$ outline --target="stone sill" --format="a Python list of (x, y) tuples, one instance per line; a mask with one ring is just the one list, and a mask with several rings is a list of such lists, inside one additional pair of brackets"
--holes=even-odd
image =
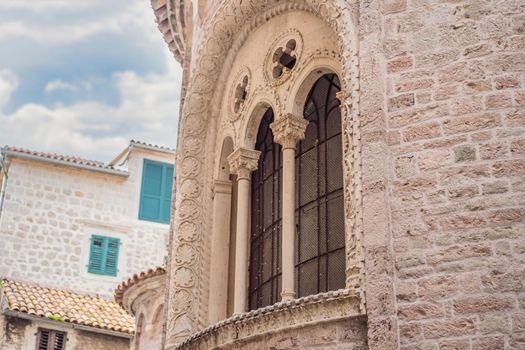
[(299, 328), (309, 325), (364, 315), (360, 308), (360, 297), (348, 289), (343, 289), (304, 297), (288, 301), (281, 302), (262, 308), (231, 317), (208, 327), (201, 331), (191, 336), (174, 349), (205, 348), (210, 349), (216, 347), (230, 345), (237, 342), (245, 342), (252, 338), (290, 329)]

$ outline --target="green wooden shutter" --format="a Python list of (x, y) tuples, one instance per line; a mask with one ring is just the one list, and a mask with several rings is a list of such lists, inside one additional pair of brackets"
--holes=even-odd
[(153, 221), (163, 223), (169, 223), (170, 218), (171, 196), (174, 170), (173, 165), (149, 160), (145, 159), (144, 161), (140, 202), (139, 219)]
[(93, 235), (91, 239), (91, 248), (88, 268), (88, 272), (98, 274), (114, 276), (117, 276), (118, 268), (118, 260), (120, 241), (118, 238), (114, 238), (96, 235)]
[(160, 164), (148, 160), (144, 160), (140, 208), (140, 214), (139, 218), (144, 220), (157, 221), (161, 221), (162, 191), (163, 177), (164, 167)]
[(94, 235), (91, 239), (90, 255), (89, 259), (88, 272), (93, 273), (99, 274), (103, 274), (104, 268), (104, 259), (106, 246), (104, 237)]
[(115, 238), (107, 238), (107, 246), (105, 264), (105, 268), (104, 273), (107, 275), (116, 276), (118, 269), (118, 258), (119, 252), (120, 240)]

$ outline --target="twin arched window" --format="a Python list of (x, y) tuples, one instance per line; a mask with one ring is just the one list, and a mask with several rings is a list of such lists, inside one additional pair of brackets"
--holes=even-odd
[[(307, 98), (304, 109), (304, 116), (309, 122), (304, 139), (296, 147), (296, 190), (295, 211), (296, 215), (295, 280), (297, 297), (338, 289), (345, 287), (345, 241), (344, 226), (341, 121), (339, 102), (335, 94), (340, 91), (340, 84), (336, 74), (328, 74), (321, 77), (316, 81)], [(261, 152), (257, 170), (252, 173), (251, 190), (251, 228), (249, 282), (249, 308), (254, 309), (273, 304), (280, 299), (281, 283), (281, 213), (282, 171), (282, 157), (281, 146), (274, 142), (270, 125), (274, 119), (274, 112), (268, 108), (262, 119), (258, 132), (255, 148)]]

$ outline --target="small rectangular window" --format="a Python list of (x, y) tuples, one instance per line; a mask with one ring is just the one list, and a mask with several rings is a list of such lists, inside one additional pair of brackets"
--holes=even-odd
[(67, 340), (66, 333), (48, 329), (39, 328), (37, 335), (36, 350), (64, 350), (66, 349), (65, 345)]
[(118, 258), (120, 242), (118, 238), (107, 237), (105, 236), (93, 235), (91, 238), (89, 263), (88, 268), (88, 272), (96, 274), (115, 276), (117, 276), (118, 268)]
[(164, 163), (145, 159), (143, 167), (141, 194), (140, 200), (139, 219), (168, 224), (170, 220), (171, 198), (173, 181), (174, 167), (172, 164)]

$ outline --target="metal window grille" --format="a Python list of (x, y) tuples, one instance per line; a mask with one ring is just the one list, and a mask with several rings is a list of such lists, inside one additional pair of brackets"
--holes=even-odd
[(270, 126), (274, 118), (274, 112), (269, 108), (264, 115), (259, 127), (255, 149), (261, 151), (257, 170), (252, 173), (251, 189), (251, 233), (249, 279), (249, 309), (255, 309), (273, 304), (279, 300), (281, 288), (281, 256), (280, 252), (281, 234), (281, 220), (282, 216), (281, 209), (282, 165), (281, 146), (274, 142)]
[(297, 234), (295, 256), (297, 297), (300, 297), (345, 287), (345, 240), (344, 225), (341, 120), (339, 104), (336, 93), (340, 91), (340, 82), (335, 74), (327, 74), (318, 79), (309, 93), (304, 110), (304, 116), (309, 122), (304, 140), (299, 143), (296, 154), (296, 220)]

